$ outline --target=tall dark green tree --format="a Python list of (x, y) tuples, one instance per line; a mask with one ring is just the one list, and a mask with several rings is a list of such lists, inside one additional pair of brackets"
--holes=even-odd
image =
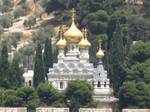
[(5, 41), (3, 45), (2, 46), (1, 57), (0, 61), (1, 59), (0, 64), (0, 87), (4, 87), (8, 88), (9, 87), (9, 83), (8, 76), (9, 78), (8, 71), (9, 67), (8, 56), (7, 44)]
[(45, 42), (44, 55), (43, 53), (44, 63), (44, 69), (45, 75), (48, 79), (47, 75), (48, 71), (48, 69), (53, 67), (53, 57), (52, 50), (51, 39), (47, 38)]
[(149, 13), (150, 7), (150, 1), (148, 0), (144, 0), (143, 6), (144, 6), (145, 17), (150, 17), (150, 11)]
[(19, 68), (19, 64), (17, 59), (14, 58), (11, 65), (9, 69), (10, 73), (9, 73), (11, 77), (9, 77), (9, 81), (11, 85), (9, 86), (14, 87), (21, 87), (23, 82), (23, 78), (21, 69)]
[(36, 53), (35, 59), (34, 72), (34, 86), (37, 87), (42, 81), (43, 83), (45, 79), (44, 70), (43, 59), (42, 55), (42, 51), (41, 44), (39, 43), (37, 44)]
[(122, 80), (123, 75), (122, 77), (123, 73), (122, 66), (124, 59), (124, 51), (123, 38), (123, 34), (119, 21), (117, 21), (116, 26), (115, 33), (114, 31), (113, 35), (110, 45), (109, 60), (110, 58), (109, 62), (110, 60), (110, 78), (113, 84), (113, 85), (115, 92), (119, 92), (118, 91), (123, 79)]

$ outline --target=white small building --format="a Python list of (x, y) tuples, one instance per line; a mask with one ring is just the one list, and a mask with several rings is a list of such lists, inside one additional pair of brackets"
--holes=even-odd
[(33, 81), (34, 71), (32, 70), (27, 70), (27, 68), (23, 74), (25, 86), (33, 86)]

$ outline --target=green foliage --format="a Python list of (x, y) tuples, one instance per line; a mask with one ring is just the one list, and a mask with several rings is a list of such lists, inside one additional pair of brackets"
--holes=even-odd
[(42, 52), (41, 44), (39, 43), (37, 44), (36, 53), (35, 59), (34, 72), (34, 87), (37, 87), (40, 83), (44, 82), (45, 78), (44, 69), (43, 61)]
[(0, 25), (4, 28), (10, 28), (8, 27), (12, 26), (12, 21), (13, 19), (11, 14), (6, 14), (0, 17)]
[(46, 12), (52, 12), (52, 11), (61, 9), (62, 11), (64, 9), (64, 5), (63, 2), (65, 1), (61, 0), (54, 0), (48, 1), (50, 0), (45, 0), (44, 7), (46, 7), (45, 10), (46, 8)]
[(5, 90), (5, 96), (4, 100), (5, 98), (4, 103), (5, 101), (4, 105), (7, 107), (17, 107), (21, 106), (21, 97), (20, 99), (17, 95), (17, 91), (15, 90), (14, 90), (9, 89)]
[(13, 1), (9, 0), (1, 0), (2, 4), (0, 6), (0, 10), (2, 13), (10, 11), (10, 10), (13, 6)]
[(57, 89), (56, 91), (55, 87), (54, 89), (52, 85), (47, 82), (43, 83), (41, 83), (37, 88), (37, 92), (40, 99), (40, 103), (45, 106), (50, 106), (54, 104), (54, 101), (56, 106), (56, 102), (55, 102), (56, 100), (58, 105), (58, 102), (57, 100), (60, 100), (60, 95), (58, 91)]
[[(124, 103), (120, 105), (127, 105), (125, 106), (130, 105), (132, 104), (134, 107), (136, 102), (135, 100), (135, 96), (137, 92), (136, 85), (134, 81), (130, 82), (125, 82), (121, 88), (120, 91), (120, 95), (121, 103)], [(123, 100), (125, 101), (122, 101)]]
[(121, 85), (120, 94), (120, 103), (122, 108), (129, 107), (133, 106), (139, 108), (149, 108), (150, 106), (150, 104), (147, 102), (150, 102), (150, 90), (149, 86), (150, 82), (150, 78), (148, 74), (150, 73), (150, 50), (149, 52), (150, 46), (150, 42), (145, 42), (147, 43), (142, 42), (138, 42), (134, 44), (133, 44), (130, 49), (128, 55), (127, 59), (124, 66), (125, 73), (125, 77), (126, 77), (124, 82), (122, 86)]
[(1, 55), (0, 68), (0, 87), (7, 87), (5, 88), (9, 87), (9, 82), (8, 78), (9, 78), (8, 72), (9, 68), (8, 56), (7, 45), (5, 41), (2, 47)]
[(149, 37), (149, 33), (148, 35), (149, 29), (149, 27), (150, 23), (142, 17), (134, 16), (132, 16), (129, 20), (129, 24), (130, 22), (129, 27), (129, 32), (130, 30), (129, 34), (132, 39), (136, 41), (139, 40), (143, 40), (144, 41), (148, 39)]
[(0, 105), (1, 107), (4, 106), (4, 105), (5, 101), (4, 103), (5, 94), (5, 90), (2, 88), (0, 88)]
[(109, 70), (110, 68), (110, 79), (112, 80), (114, 89), (116, 92), (119, 91), (119, 88), (122, 83), (122, 82), (124, 79), (122, 67), (123, 61), (124, 63), (124, 52), (123, 37), (124, 36), (119, 22), (117, 22), (115, 32), (114, 31), (113, 36), (110, 44), (111, 44), (109, 56), (109, 63), (111, 64)]
[(9, 7), (5, 5), (0, 5), (0, 11), (4, 13), (10, 11)]
[(90, 83), (86, 81), (74, 80), (76, 81), (70, 81), (66, 90), (66, 96), (68, 104), (68, 107), (69, 105), (71, 111), (74, 112), (75, 112), (81, 107), (88, 105), (92, 100), (92, 93), (93, 89), (91, 85), (92, 84), (88, 84)]
[(122, 103), (120, 103), (123, 108), (131, 107), (144, 108), (149, 108), (150, 106), (150, 104), (148, 103), (150, 100), (150, 90), (148, 85), (147, 85), (143, 82), (134, 83), (136, 82), (134, 81), (128, 81), (130, 82), (125, 82), (122, 86), (120, 90), (120, 102)]
[(147, 60), (150, 58), (150, 50), (149, 52), (150, 47), (150, 43), (149, 42), (145, 43), (140, 41), (138, 42), (134, 45), (131, 46), (130, 51), (128, 55), (129, 55), (129, 61), (128, 62), (132, 64), (145, 62)]
[(36, 17), (35, 16), (31, 16), (27, 19), (29, 20), (24, 20), (24, 23), (23, 23), (25, 27), (29, 27), (30, 28), (36, 24)]
[(34, 64), (33, 60), (34, 62), (33, 57), (34, 59), (35, 46), (32, 42), (31, 44), (27, 44), (29, 45), (22, 47), (24, 48), (19, 49), (18, 55), (20, 59), (21, 64), (22, 63), (24, 68), (33, 69), (33, 64), (34, 66), (33, 62)]
[(44, 63), (44, 69), (45, 75), (48, 79), (47, 75), (49, 68), (52, 68), (53, 66), (53, 55), (52, 50), (51, 39), (49, 39), (47, 38), (45, 42), (44, 55), (43, 53)]
[(145, 16), (149, 18), (150, 16), (150, 11), (149, 13), (150, 7), (150, 1), (148, 0), (144, 0), (143, 7), (144, 5)]
[(0, 106), (11, 107), (26, 107), (30, 110), (36, 109), (34, 108), (37, 107), (39, 103), (39, 100), (36, 92), (34, 88), (30, 87), (23, 87), (16, 90), (12, 89), (0, 89)]
[(11, 34), (9, 38), (11, 39), (9, 40), (11, 45), (15, 48), (16, 48), (18, 43), (23, 35), (22, 32), (15, 32), (11, 33)]
[(0, 26), (0, 37), (1, 39), (1, 35), (3, 34), (3, 29), (1, 25)]
[(5, 5), (11, 7), (13, 6), (13, 1), (7, 0), (1, 0), (3, 1), (3, 5)]
[(30, 87), (21, 87), (23, 88), (19, 88), (17, 91), (19, 92), (17, 93), (18, 97), (22, 98), (21, 99), (21, 104), (23, 107), (27, 107), (30, 111), (30, 108), (32, 110), (36, 108), (34, 107), (37, 107), (39, 103), (39, 101), (37, 93), (34, 88)]
[(40, 43), (44, 44), (47, 38), (50, 38), (52, 35), (53, 34), (49, 31), (53, 28), (50, 28), (53, 26), (47, 26), (47, 27), (39, 29), (37, 32), (33, 32), (33, 42), (36, 43), (40, 42)]
[(4, 42), (2, 48), (1, 54), (0, 69), (0, 87), (7, 88), (16, 88), (22, 86), (23, 81), (22, 72), (19, 66), (19, 64), (17, 56), (13, 59), (12, 63), (8, 61), (8, 53), (7, 46), (6, 42)]
[(11, 74), (11, 78), (9, 78), (9, 81), (11, 85), (9, 86), (14, 87), (21, 87), (23, 84), (23, 78), (21, 69), (19, 67), (19, 63), (17, 59), (15, 58), (14, 58), (10, 66), (9, 70), (9, 74)]
[(13, 15), (15, 19), (25, 15), (26, 14), (25, 9), (22, 8), (22, 7), (18, 7), (20, 8), (15, 9), (13, 13)]

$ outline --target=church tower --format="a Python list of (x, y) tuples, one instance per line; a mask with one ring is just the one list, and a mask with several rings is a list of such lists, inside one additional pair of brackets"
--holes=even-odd
[(114, 106), (118, 100), (118, 99), (113, 96), (113, 90), (110, 86), (110, 80), (108, 78), (106, 69), (105, 71), (104, 68), (103, 64), (102, 59), (104, 56), (104, 52), (101, 48), (101, 42), (99, 42), (99, 48), (96, 54), (97, 60), (98, 60), (97, 62), (97, 66), (95, 70), (95, 74), (93, 75), (94, 77), (93, 76), (94, 82), (94, 87), (93, 98), (95, 101), (99, 101), (101, 103), (98, 106), (98, 107), (103, 108), (111, 108), (115, 109)]

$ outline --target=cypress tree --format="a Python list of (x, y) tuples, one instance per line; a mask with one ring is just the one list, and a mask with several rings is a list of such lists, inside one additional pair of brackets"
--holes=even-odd
[(11, 87), (21, 87), (23, 82), (23, 78), (21, 69), (19, 68), (19, 64), (17, 59), (15, 58), (14, 58), (11, 65), (10, 69), (10, 73), (11, 77), (10, 76), (9, 80), (11, 84)]
[(8, 77), (9, 79), (8, 71), (9, 67), (8, 56), (7, 44), (5, 41), (4, 44), (2, 46), (1, 56), (0, 69), (0, 87), (3, 87), (8, 88), (9, 86), (9, 82)]
[(110, 46), (109, 58), (110, 60), (109, 59), (110, 63), (110, 78), (113, 84), (113, 87), (116, 93), (117, 93), (122, 82), (123, 78), (122, 74), (123, 76), (122, 66), (124, 59), (124, 50), (123, 39), (123, 35), (121, 27), (119, 22), (117, 20), (115, 32), (114, 31)]
[(34, 86), (36, 87), (42, 82), (44, 82), (45, 78), (44, 71), (43, 60), (42, 55), (42, 51), (41, 44), (39, 43), (37, 44), (36, 53), (35, 59), (34, 72)]
[(49, 39), (47, 38), (45, 42), (45, 46), (44, 53), (43, 58), (44, 56), (44, 69), (46, 78), (48, 79), (47, 75), (49, 68), (52, 68), (53, 66), (53, 57), (52, 50), (51, 39)]
[(144, 0), (143, 6), (144, 6), (145, 15), (144, 16), (148, 18), (150, 17), (150, 1), (148, 0)]

